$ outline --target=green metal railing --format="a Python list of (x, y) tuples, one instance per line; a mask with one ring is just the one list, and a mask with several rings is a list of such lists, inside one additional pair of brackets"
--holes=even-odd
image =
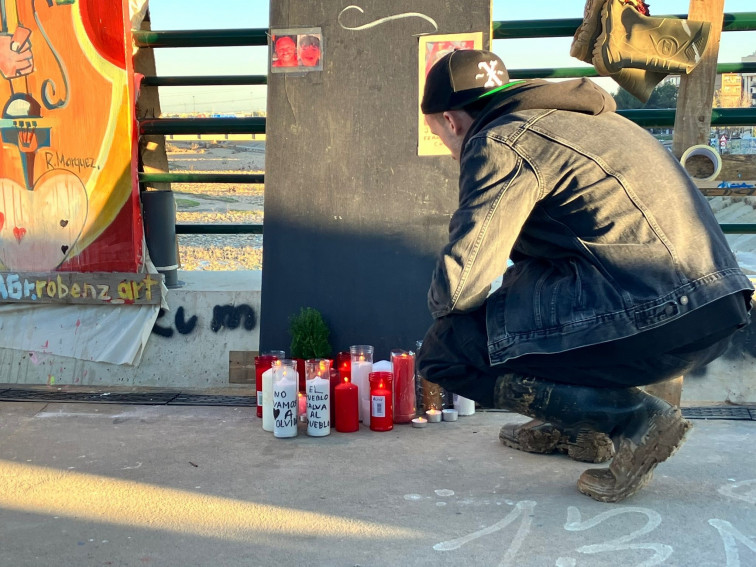
[[(268, 29), (176, 30), (169, 31), (135, 30), (132, 35), (137, 46), (147, 48), (223, 47), (236, 46), (268, 46)], [(161, 134), (265, 134), (266, 118), (169, 118), (147, 119), (139, 121), (140, 135)], [(582, 23), (582, 19), (561, 19), (500, 21), (493, 22), (493, 40), (512, 39), (570, 37)], [(206, 75), (202, 76), (145, 76), (142, 83), (146, 86), (192, 86), (267, 85), (267, 75)], [(139, 181), (146, 184), (173, 182), (202, 183), (264, 183), (264, 174), (228, 174), (148, 173), (140, 172)], [(580, 67), (528, 69), (508, 69), (512, 79), (595, 77), (599, 76), (593, 67)], [(176, 224), (177, 234), (263, 234), (262, 225), (240, 224), (206, 225), (192, 224)], [(617, 111), (642, 127), (672, 127), (675, 121), (675, 109), (640, 109)], [(712, 112), (712, 126), (740, 126), (756, 124), (756, 108), (715, 108)], [(723, 32), (756, 30), (756, 12), (723, 14)], [(723, 63), (717, 65), (717, 73), (756, 73), (756, 63)], [(749, 234), (756, 233), (756, 224), (722, 224), (723, 232)], [(663, 17), (687, 18), (684, 14)]]

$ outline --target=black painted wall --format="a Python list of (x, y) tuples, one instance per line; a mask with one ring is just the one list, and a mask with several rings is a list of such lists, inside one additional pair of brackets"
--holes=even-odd
[[(363, 30), (344, 30), (410, 12), (423, 13), (437, 22), (439, 34), (483, 31), (483, 46), (490, 45), (490, 0), (343, 0), (271, 0), (270, 28), (323, 28), (323, 71), (298, 74), (269, 74), (268, 95), (264, 237), (260, 350), (289, 349), (288, 318), (307, 305), (320, 310), (330, 327), (334, 353), (355, 344), (374, 344), (376, 360), (389, 358), (390, 348), (412, 349), (432, 322), (425, 301), (436, 254), (447, 240), (449, 219), (457, 200), (458, 165), (449, 157), (417, 157), (418, 34), (434, 30), (427, 20), (414, 16), (391, 19)], [(338, 22), (340, 12), (350, 5), (357, 5), (365, 12), (349, 9)]]

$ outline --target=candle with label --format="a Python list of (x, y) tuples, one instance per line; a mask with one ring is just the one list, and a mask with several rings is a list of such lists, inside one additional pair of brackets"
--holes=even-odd
[(351, 383), (348, 376), (341, 377), (341, 383), (335, 387), (335, 403), (336, 407), (335, 426), (337, 432), (354, 432), (359, 430), (359, 409), (358, 389), (355, 385)]
[(273, 411), (274, 423), (273, 432), (275, 437), (282, 438), (295, 437), (297, 433), (298, 375), (295, 361), (280, 361), (272, 366), (273, 376)]
[(255, 367), (256, 397), (257, 408), (256, 409), (257, 417), (263, 418), (263, 381), (262, 377), (264, 372), (270, 368), (276, 357), (267, 355), (261, 355), (254, 358)]
[(388, 431), (393, 429), (393, 407), (392, 384), (393, 378), (391, 372), (372, 372), (369, 376), (371, 406), (370, 421), (370, 429), (374, 431)]
[(393, 418), (395, 423), (408, 423), (414, 418), (416, 413), (415, 374), (415, 353), (396, 349), (391, 351), (392, 372), (394, 379), (393, 383), (394, 413)]
[(357, 386), (360, 403), (359, 407), (360, 417), (360, 421), (369, 424), (370, 414), (370, 398), (369, 375), (373, 368), (373, 347), (369, 345), (355, 345), (350, 347), (351, 363), (350, 370), (352, 383)]
[(330, 359), (308, 359), (305, 364), (306, 370), (307, 425), (307, 435), (312, 436), (325, 436), (330, 434), (331, 423), (330, 418)]

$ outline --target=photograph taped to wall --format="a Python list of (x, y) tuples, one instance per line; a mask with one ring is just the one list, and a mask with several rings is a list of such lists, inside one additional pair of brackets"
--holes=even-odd
[(316, 71), (323, 71), (323, 58), (324, 48), (321, 27), (307, 28), (272, 29), (269, 36), (270, 50), (270, 73), (298, 73)]
[(482, 49), (483, 36), (481, 32), (424, 36), (419, 38), (419, 65), (418, 69), (419, 87), (418, 110), (418, 156), (431, 156), (450, 155), (450, 152), (437, 136), (432, 133), (426, 123), (420, 107), (425, 86), (426, 76), (433, 64), (446, 54), (456, 49)]

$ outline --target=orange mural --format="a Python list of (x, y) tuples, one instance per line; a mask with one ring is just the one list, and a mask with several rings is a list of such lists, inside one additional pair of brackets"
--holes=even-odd
[(136, 177), (133, 72), (125, 41), (126, 8), (121, 3), (96, 0), (0, 0), (0, 102), (3, 111), (0, 120), (0, 269), (19, 271), (138, 271), (142, 261), (142, 230)]

